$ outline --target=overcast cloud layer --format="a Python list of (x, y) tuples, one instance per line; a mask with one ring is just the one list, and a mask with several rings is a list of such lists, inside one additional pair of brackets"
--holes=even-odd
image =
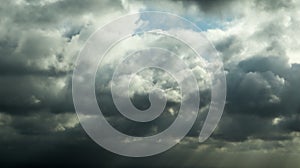
[[(226, 167), (279, 167), (299, 167), (300, 137), (300, 43), (300, 11), (299, 1), (293, 0), (261, 0), (244, 1), (240, 0), (185, 0), (152, 1), (66, 0), (19, 0), (2, 2), (0, 6), (0, 155), (0, 167), (41, 166), (46, 167), (79, 166), (102, 167), (106, 166), (133, 167)], [(205, 143), (199, 144), (197, 138), (210, 103), (210, 92), (204, 70), (194, 65), (195, 60), (190, 57), (182, 57), (188, 61), (193, 72), (199, 75), (197, 79), (201, 90), (201, 112), (195, 125), (186, 138), (174, 148), (156, 156), (144, 158), (129, 158), (116, 155), (102, 149), (87, 136), (80, 125), (74, 109), (71, 92), (71, 79), (75, 60), (88, 37), (99, 27), (120, 16), (130, 13), (148, 10), (157, 10), (175, 13), (196, 23), (220, 53), (223, 60), (227, 79), (227, 99), (224, 114), (215, 132)], [(186, 47), (178, 45), (165, 37), (146, 37), (152, 41), (143, 44), (139, 36), (135, 36), (110, 52), (97, 77), (96, 86), (97, 97), (107, 119), (115, 128), (132, 135), (153, 135), (167, 128), (177, 115), (180, 99), (176, 82), (162, 71), (143, 71), (136, 76), (131, 93), (132, 101), (138, 108), (145, 109), (149, 104), (147, 97), (155, 79), (157, 86), (167, 91), (168, 103), (164, 113), (160, 118), (145, 125), (130, 121), (120, 115), (112, 102), (108, 87), (109, 77), (113, 72), (114, 60), (129, 50), (135, 50), (139, 46), (160, 46), (179, 53), (188, 55)]]

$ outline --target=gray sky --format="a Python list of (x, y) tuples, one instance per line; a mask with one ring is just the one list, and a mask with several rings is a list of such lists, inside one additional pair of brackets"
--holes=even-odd
[[(90, 167), (180, 167), (228, 168), (269, 167), (279, 168), (300, 166), (299, 156), (300, 148), (300, 41), (300, 22), (299, 1), (293, 0), (251, 0), (247, 1), (239, 0), (169, 0), (163, 1), (115, 0), (27, 0), (5, 1), (0, 4), (0, 145), (0, 164), (4, 167), (22, 167), (26, 166), (39, 167), (85, 166)], [(130, 158), (116, 155), (103, 149), (90, 139), (81, 127), (75, 112), (72, 99), (72, 73), (78, 53), (88, 38), (97, 28), (123, 15), (146, 10), (155, 10), (175, 13), (190, 20), (202, 29), (204, 34), (218, 50), (223, 61), (227, 80), (227, 101), (221, 121), (211, 137), (204, 143), (198, 143), (198, 135), (208, 110), (207, 106), (210, 101), (210, 89), (207, 83), (207, 77), (201, 68), (191, 64), (195, 61), (185, 47), (165, 37), (146, 37), (151, 40), (143, 44), (140, 36), (136, 36), (113, 49), (108, 55), (100, 69), (96, 79), (96, 92), (99, 104), (108, 120), (115, 128), (127, 134), (141, 136), (152, 135), (164, 130), (175, 120), (180, 104), (180, 97), (176, 82), (165, 73), (160, 71), (143, 71), (136, 76), (130, 92), (133, 103), (140, 109), (149, 107), (148, 94), (154, 79), (157, 86), (167, 91), (168, 103), (162, 116), (149, 123), (136, 123), (121, 116), (113, 104), (108, 85), (117, 59), (125, 55), (128, 50), (135, 50), (140, 47), (157, 45), (187, 56), (183, 58), (190, 64), (193, 71), (198, 74), (201, 98), (201, 112), (194, 126), (185, 138), (173, 148), (159, 155), (143, 158)]]

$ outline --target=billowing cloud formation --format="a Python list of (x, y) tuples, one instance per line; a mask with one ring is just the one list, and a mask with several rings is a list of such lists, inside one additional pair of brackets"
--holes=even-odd
[[(17, 166), (76, 166), (80, 165), (95, 166), (113, 166), (130, 167), (134, 166), (163, 167), (192, 167), (196, 166), (213, 167), (299, 167), (300, 95), (300, 80), (299, 15), (299, 1), (281, 1), (262, 0), (243, 1), (235, 0), (223, 1), (217, 0), (209, 1), (203, 0), (171, 1), (71, 1), (67, 0), (57, 1), (46, 0), (42, 1), (19, 0), (12, 2), (2, 2), (0, 9), (0, 128), (1, 164)], [(207, 37), (213, 43), (223, 59), (227, 77), (228, 90), (225, 111), (218, 128), (210, 139), (203, 144), (198, 144), (197, 137), (203, 121), (207, 113), (210, 92), (205, 82), (201, 83), (201, 113), (194, 127), (183, 141), (173, 149), (157, 156), (139, 159), (132, 159), (114, 155), (100, 148), (89, 139), (80, 126), (73, 109), (71, 90), (71, 78), (74, 62), (80, 49), (90, 34), (100, 26), (121, 15), (144, 10), (161, 10), (179, 14), (195, 22)], [(177, 84), (164, 73), (157, 71), (144, 71), (137, 75), (132, 86), (132, 101), (139, 108), (147, 108), (149, 104), (147, 97), (149, 87), (154, 86), (153, 79), (158, 87), (168, 90), (169, 101), (163, 115), (156, 120), (145, 125), (133, 122), (121, 116), (114, 106), (108, 91), (109, 77), (113, 69), (113, 58), (126, 52), (122, 47), (136, 48), (137, 44), (146, 46), (137, 39), (115, 49), (102, 71), (106, 72), (97, 78), (96, 86), (100, 105), (111, 124), (120, 131), (135, 135), (152, 135), (165, 129), (173, 122), (180, 105)], [(187, 49), (163, 38), (153, 39), (154, 44), (185, 54)], [(205, 74), (200, 67), (194, 67), (193, 71), (199, 75), (199, 81), (205, 81)]]

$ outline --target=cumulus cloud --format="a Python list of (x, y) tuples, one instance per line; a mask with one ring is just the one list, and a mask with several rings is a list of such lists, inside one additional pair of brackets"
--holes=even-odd
[[(21, 0), (12, 2), (2, 2), (0, 9), (0, 120), (0, 146), (4, 146), (0, 152), (7, 164), (14, 162), (16, 166), (33, 165), (58, 166), (73, 158), (69, 165), (108, 166), (144, 166), (146, 162), (148, 166), (191, 167), (195, 166), (218, 167), (253, 167), (297, 167), (299, 163), (299, 147), (300, 80), (299, 15), (299, 1), (285, 1), (258, 0), (244, 1), (234, 0), (222, 1), (218, 0), (208, 1), (204, 0), (140, 1), (125, 0), (119, 1), (72, 1), (68, 0), (50, 1)], [(197, 76), (201, 97), (201, 109), (195, 125), (184, 140), (173, 149), (157, 156), (135, 160), (115, 155), (101, 149), (89, 139), (80, 126), (74, 111), (71, 92), (71, 77), (78, 52), (90, 34), (100, 26), (121, 15), (143, 10), (159, 10), (177, 13), (193, 21), (204, 30), (203, 33), (215, 46), (223, 60), (226, 72), (228, 92), (225, 112), (216, 130), (210, 139), (203, 144), (198, 144), (197, 137), (207, 113), (210, 100), (209, 77), (204, 69), (198, 65), (201, 61), (195, 59), (187, 47), (169, 38), (151, 35), (135, 35), (116, 46), (107, 54), (107, 58), (100, 66), (95, 85), (99, 105), (111, 125), (122, 132), (138, 136), (153, 135), (166, 129), (176, 119), (180, 103), (179, 85), (168, 74), (158, 70), (147, 70), (137, 73), (130, 86), (130, 96), (134, 105), (142, 110), (150, 106), (148, 95), (153, 86), (165, 90), (168, 100), (167, 105), (162, 115), (156, 120), (146, 124), (133, 122), (120, 114), (114, 105), (110, 92), (110, 80), (114, 69), (120, 59), (132, 51), (146, 47), (162, 47), (177, 53), (181, 59), (186, 61), (191, 69)]]

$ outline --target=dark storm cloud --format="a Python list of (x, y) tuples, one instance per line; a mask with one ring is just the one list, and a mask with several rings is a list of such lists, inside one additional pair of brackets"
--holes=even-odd
[[(227, 81), (228, 88), (227, 97), (227, 102), (224, 115), (213, 138), (229, 141), (244, 141), (250, 138), (255, 138), (267, 140), (281, 140), (290, 139), (288, 133), (299, 130), (295, 124), (297, 120), (294, 115), (298, 113), (299, 109), (299, 96), (296, 92), (299, 82), (298, 64), (289, 65), (287, 56), (253, 56), (240, 62), (233, 66), (230, 62), (226, 67), (228, 68)], [(98, 94), (102, 96), (99, 101), (100, 106), (105, 114), (110, 117), (110, 123), (116, 127), (116, 128), (132, 135), (145, 135), (160, 132), (170, 124), (176, 116), (172, 116), (165, 111), (165, 115), (159, 120), (153, 122), (148, 125), (136, 124), (121, 116), (115, 108), (111, 96), (105, 92), (106, 97), (103, 97), (104, 93)], [(207, 113), (207, 109), (205, 112), (200, 114), (193, 128), (187, 136), (197, 137)], [(133, 95), (133, 101), (137, 108), (145, 108), (149, 103), (147, 94)], [(210, 100), (210, 91), (205, 91), (200, 93), (201, 97), (202, 108), (209, 104)], [(221, 47), (221, 45), (231, 45), (232, 38), (228, 38), (229, 42), (220, 42), (218, 49), (228, 49), (228, 47)], [(276, 118), (285, 118), (279, 123), (274, 123)], [(173, 104), (169, 104), (167, 108), (180, 105), (175, 102)], [(107, 82), (99, 80), (102, 84)], [(293, 92), (293, 97), (291, 97), (291, 92)]]
[[(30, 26), (38, 24), (38, 27), (43, 28), (47, 28), (47, 26), (59, 23), (66, 19), (71, 19), (75, 17), (93, 12), (94, 14), (99, 13), (106, 11), (122, 10), (123, 9), (121, 1), (113, 1), (103, 0), (100, 2), (96, 0), (82, 0), (84, 1), (76, 0), (67, 0), (63, 1), (56, 1), (52, 2), (42, 1), (26, 1), (19, 4), (15, 4), (15, 2), (7, 1), (2, 6), (2, 13), (5, 14), (4, 16), (8, 17), (19, 26), (30, 28)], [(109, 6), (109, 8), (106, 7)]]
[[(70, 159), (70, 151), (83, 154), (73, 159), (83, 161), (94, 160), (93, 154), (89, 155), (91, 158), (86, 157), (86, 153), (90, 153), (92, 149), (98, 148), (94, 154), (99, 155), (108, 160), (111, 154), (100, 149), (89, 139), (78, 124), (78, 121), (74, 111), (71, 94), (71, 75), (74, 59), (76, 56), (81, 42), (79, 38), (86, 39), (86, 30), (92, 23), (88, 20), (81, 17), (89, 14), (98, 15), (109, 11), (113, 12), (122, 10), (122, 5), (120, 1), (58, 1), (54, 2), (40, 1), (7, 1), (1, 3), (0, 11), (1, 15), (0, 24), (0, 123), (1, 167), (6, 167), (35, 166), (40, 165), (46, 167), (53, 165), (60, 167), (63, 162)], [(77, 166), (80, 162), (72, 163), (68, 162), (68, 165)]]
[[(279, 139), (286, 138), (286, 136), (283, 132), (287, 133), (290, 131), (299, 131), (299, 129), (295, 123), (298, 119), (300, 99), (298, 90), (299, 82), (299, 64), (294, 64), (289, 67), (287, 63), (287, 59), (283, 57), (254, 57), (240, 62), (238, 66), (230, 70), (227, 76), (228, 87), (227, 100), (228, 102), (225, 109), (225, 113), (223, 119), (219, 125), (219, 129), (216, 134), (216, 137), (220, 136), (226, 139), (233, 140), (245, 140), (250, 137), (255, 137), (265, 139)], [(283, 119), (282, 123), (278, 124), (274, 123), (274, 119), (282, 117)]]
[(173, 0), (176, 1), (180, 1), (184, 3), (184, 4), (191, 5), (189, 4), (193, 3), (197, 4), (200, 8), (201, 9), (206, 12), (215, 12), (215, 10), (222, 9), (226, 8), (227, 7), (236, 0)]
[(73, 111), (73, 108), (71, 96), (70, 80), (63, 78), (42, 76), (2, 76), (0, 79), (1, 86), (0, 89), (1, 96), (0, 100), (0, 110), (10, 114), (25, 115), (28, 113), (33, 113), (37, 110), (47, 110), (55, 113), (62, 112), (68, 112)]
[[(1, 4), (0, 11), (0, 96), (0, 152), (3, 164), (17, 166), (35, 166), (40, 165), (44, 167), (76, 166), (80, 165), (90, 167), (121, 166), (125, 167), (148, 166), (180, 166), (201, 165), (210, 166), (216, 164), (212, 158), (219, 159), (227, 156), (227, 150), (238, 154), (242, 151), (265, 149), (267, 154), (271, 151), (280, 152), (289, 146), (295, 147), (295, 134), (299, 133), (300, 93), (300, 64), (289, 64), (289, 56), (282, 41), (287, 28), (281, 20), (272, 18), (263, 23), (259, 23), (260, 15), (253, 15), (257, 20), (257, 29), (253, 30), (253, 34), (244, 38), (245, 33), (230, 35), (215, 42), (216, 49), (222, 54), (227, 72), (228, 91), (225, 112), (217, 129), (211, 138), (203, 144), (198, 145), (197, 138), (207, 112), (207, 105), (210, 101), (210, 90), (201, 91), (201, 111), (195, 125), (181, 145), (160, 155), (136, 160), (115, 155), (101, 148), (88, 137), (80, 126), (74, 112), (71, 93), (71, 74), (78, 47), (77, 43), (82, 43), (86, 38), (91, 21), (98, 16), (111, 12), (124, 10), (121, 1), (74, 1), (68, 0), (51, 2), (50, 3), (32, 0), (16, 4), (8, 1)], [(134, 123), (120, 115), (114, 106), (110, 96), (105, 89), (97, 88), (96, 92), (102, 95), (99, 104), (110, 123), (116, 128), (123, 132), (133, 135), (152, 135), (165, 129), (173, 122), (180, 104), (173, 100), (168, 102), (167, 108), (172, 108), (174, 115), (167, 109), (159, 119), (148, 124)], [(185, 6), (196, 5), (204, 12), (215, 14), (219, 10), (223, 13), (230, 9), (234, 9), (236, 4), (245, 2), (235, 0), (223, 1), (219, 0), (179, 1), (175, 0), (168, 2)], [(273, 13), (277, 10), (288, 10), (296, 7), (291, 1), (277, 1), (265, 0), (263, 1), (253, 1), (257, 9)], [(136, 93), (132, 98), (135, 105), (140, 108), (145, 108), (149, 104), (147, 93)], [(266, 47), (244, 59), (243, 51), (250, 46), (245, 42), (252, 41)], [(100, 86), (106, 86), (109, 82), (104, 75), (99, 80)], [(92, 19), (87, 21), (83, 16), (89, 15)], [(300, 25), (296, 21), (292, 20), (294, 25)], [(224, 161), (227, 165), (233, 161)], [(197, 162), (200, 159), (204, 164)]]
[[(198, 5), (203, 11), (208, 12), (217, 12), (216, 10), (224, 9), (227, 8), (231, 8), (231, 6), (237, 5), (234, 3), (243, 3), (243, 1), (239, 0), (172, 0), (175, 1), (180, 1), (184, 3), (185, 4), (189, 5), (192, 3), (194, 3)], [(290, 0), (285, 1), (281, 0), (279, 0), (275, 2), (271, 0), (254, 0), (252, 4), (260, 8), (268, 10), (275, 10), (283, 8), (293, 8), (293, 2)]]
[(286, 9), (293, 8), (295, 7), (292, 1), (293, 0), (284, 0), (286, 1), (281, 0), (277, 1), (267, 0), (260, 1), (262, 0), (256, 0), (256, 5), (258, 8), (262, 8), (268, 10)]
[[(79, 34), (80, 31), (87, 26), (87, 21), (81, 20), (82, 16), (90, 14), (92, 10), (95, 15), (99, 14), (104, 11), (108, 12), (111, 10), (122, 10), (122, 5), (120, 1), (57, 1), (53, 2), (41, 1), (23, 1), (19, 3), (7, 1), (2, 4), (0, 8), (2, 18), (0, 21), (1, 26), (0, 31), (0, 50), (1, 57), (0, 64), (0, 74), (5, 75), (30, 74), (53, 75), (51, 76), (63, 75), (71, 71), (73, 61), (65, 57), (71, 57), (70, 55), (66, 55), (65, 50), (72, 37)], [(111, 6), (108, 8), (105, 6)]]
[[(241, 31), (237, 29), (236, 31), (215, 42), (216, 48), (222, 55), (225, 64), (225, 68), (228, 72), (227, 77), (227, 85), (228, 89), (227, 96), (227, 103), (223, 117), (213, 137), (217, 139), (223, 139), (229, 141), (246, 141), (250, 138), (255, 138), (262, 139), (266, 141), (272, 140), (279, 141), (292, 138), (288, 134), (299, 131), (298, 119), (300, 105), (298, 88), (300, 79), (299, 74), (299, 64), (290, 62), (291, 57), (287, 51), (287, 44), (283, 42), (290, 30), (294, 30), (293, 26), (300, 23), (293, 19), (289, 24), (285, 24), (280, 17), (274, 17), (257, 23), (252, 33), (247, 35), (247, 32)], [(273, 4), (269, 1), (257, 1), (253, 3), (259, 7), (255, 9), (266, 9), (265, 13), (275, 13), (288, 8), (292, 9), (297, 6), (290, 1), (285, 2), (277, 1)], [(246, 56), (248, 48), (255, 54)], [(287, 16), (293, 15), (293, 13), (288, 13)], [(255, 13), (256, 17), (262, 15)], [(257, 46), (262, 48), (256, 50)], [(252, 29), (248, 28), (249, 32)], [(298, 34), (295, 31), (294, 35)], [(287, 37), (292, 39), (294, 37)], [(243, 58), (244, 54), (246, 58)]]
[(66, 62), (61, 61), (65, 59), (59, 59), (59, 55), (63, 53), (63, 46), (65, 42), (65, 39), (61, 37), (59, 31), (49, 31), (49, 32), (38, 29), (33, 29), (29, 30), (23, 27), (17, 25), (8, 21), (4, 21), (0, 24), (4, 26), (0, 28), (1, 36), (1, 48), (0, 52), (1, 56), (0, 67), (1, 65), (0, 72), (1, 75), (25, 75), (27, 74), (47, 76), (48, 75), (64, 75), (70, 71), (70, 64)]
[(79, 49), (71, 45), (80, 43), (78, 39), (72, 40), (76, 36), (78, 36), (82, 29), (86, 28), (86, 23), (80, 23), (80, 15), (88, 14), (92, 11), (96, 11), (98, 14), (107, 10), (121, 10), (122, 6), (121, 1), (100, 1), (58, 1), (54, 2), (42, 1), (26, 1), (14, 2), (6, 1), (1, 6), (1, 18), (0, 22), (1, 26), (0, 31), (0, 94), (1, 92), (0, 110), (6, 113), (20, 114), (33, 113), (37, 110), (47, 110), (56, 113), (73, 111), (71, 95), (71, 87), (70, 78), (74, 61)]

